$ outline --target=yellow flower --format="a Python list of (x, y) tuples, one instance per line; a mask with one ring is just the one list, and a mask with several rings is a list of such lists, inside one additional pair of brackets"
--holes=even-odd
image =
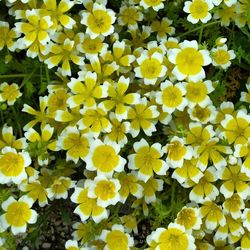
[(207, 23), (211, 18), (212, 17), (210, 13), (208, 12), (214, 7), (213, 4), (213, 0), (192, 0), (192, 2), (190, 1), (186, 1), (184, 7), (184, 12), (189, 13), (188, 17), (187, 18), (188, 21), (194, 24), (198, 22), (199, 20), (203, 23)]
[(120, 218), (122, 223), (123, 223), (127, 232), (131, 233), (132, 231), (136, 234), (138, 233), (137, 222), (136, 218), (131, 215), (126, 215)]
[(57, 151), (59, 150), (56, 144), (56, 140), (51, 139), (53, 135), (54, 129), (54, 128), (47, 124), (47, 126), (46, 124), (42, 130), (41, 128), (41, 135), (36, 131), (32, 128), (28, 128), (30, 129), (24, 134), (27, 139), (30, 143), (29, 146), (35, 149), (38, 157), (38, 163), (40, 166), (47, 165), (49, 161), (49, 154), (47, 150)]
[(248, 250), (250, 247), (250, 231), (246, 230), (245, 231), (245, 232), (242, 237), (240, 243), (241, 250)]
[(200, 229), (202, 222), (199, 214), (199, 210), (197, 208), (189, 207), (184, 206), (181, 210), (177, 215), (176, 220), (175, 218), (175, 223), (179, 224), (184, 226), (186, 231), (198, 230)]
[(1, 204), (2, 208), (5, 212), (4, 214), (0, 216), (0, 222), (4, 230), (5, 230), (10, 226), (13, 234), (16, 235), (20, 233), (24, 233), (26, 231), (27, 225), (28, 224), (35, 224), (37, 220), (38, 214), (33, 210), (31, 208), (33, 204), (33, 200), (29, 197), (25, 196), (20, 197), (18, 201), (16, 200), (11, 196)]
[(0, 102), (8, 101), (7, 102), (7, 103), (9, 106), (13, 105), (16, 101), (16, 99), (22, 96), (22, 94), (19, 89), (19, 86), (15, 83), (9, 84), (5, 82), (4, 82), (0, 84)]
[(17, 150), (19, 150), (23, 149), (27, 147), (27, 143), (25, 137), (17, 139), (16, 138), (13, 134), (13, 128), (8, 126), (5, 123), (2, 128), (0, 139), (0, 149), (1, 149), (7, 146), (11, 147)]
[(82, 38), (82, 42), (81, 43), (77, 45), (77, 49), (85, 55), (86, 57), (87, 58), (91, 60), (94, 56), (96, 56), (100, 54), (105, 54), (106, 50), (107, 52), (108, 44), (103, 42), (105, 37), (99, 36), (93, 39), (88, 35), (90, 34), (84, 34)]
[(171, 177), (175, 179), (181, 184), (184, 186), (186, 181), (189, 180), (190, 180), (195, 183), (198, 183), (201, 178), (202, 178), (203, 174), (199, 168), (197, 166), (197, 159), (192, 158), (191, 160), (184, 160), (183, 165), (180, 167), (175, 169)]
[(167, 145), (163, 147), (163, 151), (167, 154), (167, 161), (173, 169), (174, 168), (179, 168), (183, 166), (183, 163), (184, 159), (190, 160), (192, 158), (193, 154), (193, 150), (191, 146), (186, 146), (185, 144), (185, 140), (176, 136), (175, 135)]
[(136, 77), (144, 79), (143, 80), (144, 84), (149, 85), (154, 85), (156, 82), (158, 78), (162, 77), (166, 74), (167, 68), (163, 64), (163, 55), (157, 52), (153, 53), (151, 56), (147, 55), (146, 51), (143, 51), (140, 56), (140, 57), (136, 59), (139, 65), (138, 67), (134, 68), (135, 74)]
[(171, 20), (166, 17), (165, 17), (160, 21), (153, 21), (151, 26), (152, 30), (152, 32), (157, 32), (157, 40), (160, 41), (163, 39), (166, 39), (167, 35), (173, 35), (175, 32), (175, 28), (170, 25), (174, 22)]
[(128, 115), (128, 120), (132, 120), (130, 122), (130, 132), (133, 138), (137, 136), (139, 133), (141, 128), (142, 128), (145, 134), (151, 137), (152, 133), (156, 131), (155, 122), (156, 124), (155, 118), (159, 117), (159, 113), (157, 110), (157, 106), (153, 105), (150, 105), (146, 98), (145, 97), (140, 100), (140, 103), (135, 105), (134, 108), (130, 107), (129, 106)]
[(215, 120), (214, 120), (210, 122), (217, 124), (221, 130), (222, 127), (221, 126), (221, 121), (225, 119), (225, 115), (227, 114), (234, 115), (232, 116), (236, 115), (237, 111), (235, 111), (234, 104), (231, 102), (222, 102), (220, 106), (219, 107), (218, 112), (217, 112)]
[(149, 146), (149, 145), (145, 139), (141, 139), (139, 142), (135, 142), (133, 146), (135, 153), (128, 156), (128, 168), (131, 169), (138, 170), (138, 179), (143, 181), (146, 182), (154, 175), (154, 172), (159, 175), (165, 175), (167, 170), (169, 167), (166, 163), (166, 162), (160, 159), (162, 157), (163, 153), (162, 148), (160, 143), (154, 143), (153, 145)]
[(133, 247), (134, 242), (133, 238), (128, 234), (124, 232), (124, 228), (122, 225), (114, 224), (111, 229), (111, 231), (107, 230), (103, 230), (100, 236), (100, 239), (104, 241), (106, 244), (104, 249), (111, 250), (132, 250), (132, 245)]
[(45, 188), (41, 185), (40, 181), (36, 180), (28, 183), (23, 183), (19, 186), (20, 190), (24, 192), (28, 192), (27, 195), (28, 197), (32, 198), (34, 202), (37, 200), (40, 207), (43, 207), (48, 204), (47, 194), (48, 196), (48, 194)]
[(44, 4), (42, 7), (42, 14), (43, 12), (45, 16), (46, 15), (50, 16), (53, 23), (53, 24), (50, 28), (50, 29), (55, 30), (60, 30), (62, 26), (68, 29), (72, 29), (76, 22), (69, 16), (65, 14), (68, 11), (73, 7), (74, 3), (74, 1), (66, 0), (61, 0), (57, 6), (57, 0), (43, 0)]
[(174, 85), (170, 81), (166, 80), (165, 82), (162, 82), (160, 87), (162, 91), (156, 92), (156, 102), (161, 105), (162, 105), (162, 108), (163, 112), (166, 112), (170, 114), (174, 112), (177, 109), (181, 111), (183, 111), (185, 107), (187, 104), (187, 99), (183, 97), (186, 93), (186, 91), (182, 83), (178, 83)]
[(75, 42), (67, 38), (64, 42), (64, 43), (59, 45), (57, 44), (50, 43), (49, 47), (48, 49), (50, 53), (44, 63), (46, 63), (49, 69), (54, 68), (52, 67), (58, 66), (58, 64), (62, 63), (62, 65), (61, 72), (63, 76), (70, 76), (71, 74), (71, 70), (70, 61), (77, 65), (84, 65), (84, 58), (79, 56), (77, 51), (75, 47)]
[(198, 158), (197, 166), (202, 170), (203, 170), (207, 167), (209, 159), (210, 160), (211, 160), (216, 168), (219, 169), (219, 168), (227, 165), (227, 163), (223, 155), (221, 154), (225, 154), (229, 155), (233, 153), (230, 147), (222, 145), (219, 144), (219, 138), (215, 137), (214, 137), (206, 141), (196, 147), (196, 152), (199, 157)]
[(147, 8), (152, 7), (153, 9), (153, 10), (157, 11), (163, 8), (164, 8), (164, 4), (162, 3), (166, 0), (140, 0), (140, 5), (145, 9), (149, 9)]
[(202, 202), (206, 198), (213, 200), (219, 195), (219, 192), (216, 186), (211, 183), (218, 181), (217, 180), (218, 178), (216, 173), (216, 169), (214, 167), (210, 167), (205, 170), (203, 177), (199, 180), (198, 184), (195, 183), (191, 183), (191, 187), (192, 185), (193, 187), (189, 195), (190, 200), (198, 203)]
[(117, 204), (120, 200), (119, 190), (121, 187), (119, 180), (113, 178), (107, 179), (109, 178), (100, 175), (95, 177), (94, 180), (87, 180), (85, 183), (86, 188), (88, 188), (88, 197), (93, 199), (97, 199), (96, 203), (97, 205), (105, 208), (109, 206), (109, 205), (113, 205)]
[(46, 189), (48, 195), (47, 195), (50, 200), (57, 199), (67, 199), (68, 195), (68, 189), (73, 188), (75, 185), (75, 181), (72, 181), (70, 178), (66, 177), (62, 177), (62, 176), (60, 177), (55, 179), (53, 183), (50, 187), (51, 188)]
[(242, 222), (241, 219), (235, 219), (230, 216), (231, 215), (226, 215), (225, 218), (226, 218), (226, 222), (225, 226), (219, 226), (214, 236), (214, 240), (215, 242), (219, 241), (223, 241), (227, 239), (231, 243), (237, 242), (244, 234), (244, 230), (242, 226)]
[(211, 59), (207, 50), (198, 50), (198, 44), (196, 40), (190, 41), (185, 40), (185, 41), (179, 44), (180, 48), (171, 49), (168, 54), (168, 58), (171, 63), (175, 64), (175, 66), (172, 72), (176, 77), (179, 80), (184, 80), (186, 77), (188, 81), (192, 81), (196, 82), (204, 78), (205, 78), (205, 72), (203, 68), (201, 67), (204, 66), (208, 65), (211, 63)]
[(9, 23), (7, 22), (0, 21), (0, 35), (1, 33), (0, 42), (0, 52), (5, 46), (11, 51), (15, 51), (16, 47), (17, 47), (17, 43), (16, 43), (15, 39), (19, 37), (21, 35), (13, 28), (14, 29), (9, 29)]
[(105, 135), (104, 142), (116, 143), (120, 145), (120, 147), (124, 147), (124, 145), (128, 142), (126, 134), (129, 132), (130, 123), (128, 122), (122, 122), (117, 119), (115, 113), (111, 112), (109, 116), (111, 124), (112, 124), (111, 132)]
[(10, 147), (4, 147), (1, 152), (0, 157), (0, 184), (4, 184), (12, 182), (16, 184), (20, 184), (23, 180), (27, 179), (27, 175), (25, 169), (25, 168), (31, 164), (31, 160), (29, 154), (26, 152), (17, 153), (16, 149), (14, 149)]
[(41, 123), (41, 128), (43, 128), (48, 122), (48, 117), (46, 111), (48, 99), (47, 96), (41, 97), (40, 95), (39, 100), (39, 106), (40, 110), (38, 111), (37, 111), (33, 108), (30, 106), (26, 104), (24, 104), (22, 111), (34, 116), (35, 116), (35, 119), (27, 123), (23, 128), (24, 131), (26, 131), (34, 126), (38, 123)]
[(125, 41), (115, 41), (113, 44), (113, 49), (112, 51), (108, 51), (105, 53), (101, 54), (102, 59), (106, 62), (115, 62), (118, 66), (119, 67), (117, 71), (117, 73), (121, 72), (122, 73), (126, 73), (132, 70), (132, 66), (131, 65), (135, 60), (135, 56), (133, 55), (131, 55), (131, 49), (125, 43)]
[(207, 143), (211, 138), (215, 136), (215, 133), (212, 125), (208, 125), (205, 127), (200, 123), (189, 123), (189, 130), (187, 133), (186, 140), (187, 144), (191, 144), (194, 147), (200, 146)]
[(225, 5), (221, 5), (219, 9), (216, 10), (213, 16), (214, 19), (219, 19), (221, 21), (221, 25), (224, 26), (228, 26), (231, 24), (229, 23), (233, 21), (237, 18), (236, 9), (236, 5), (231, 5), (233, 6), (229, 7)]
[(52, 35), (50, 28), (53, 24), (49, 15), (43, 16), (41, 15), (41, 11), (34, 9), (30, 10), (26, 10), (25, 14), (28, 22), (16, 22), (15, 24), (17, 33), (18, 32), (24, 34), (24, 37), (20, 38), (18, 41), (19, 44), (21, 49), (32, 47), (27, 51), (28, 55), (33, 58), (36, 57), (40, 52), (44, 55), (46, 54), (45, 47), (44, 47), (50, 40), (50, 36), (49, 31)]
[(72, 127), (73, 126), (67, 126), (61, 134), (58, 139), (58, 147), (64, 150), (67, 150), (66, 157), (66, 161), (70, 161), (70, 160), (74, 161), (75, 165), (79, 160), (80, 157), (83, 161), (89, 152), (90, 143), (91, 141), (91, 137), (79, 131), (76, 126)]
[(101, 85), (97, 82), (97, 73), (87, 72), (83, 79), (79, 78), (78, 79), (72, 78), (71, 77), (71, 81), (67, 84), (68, 86), (71, 90), (73, 94), (73, 95), (68, 98), (67, 103), (71, 109), (72, 108), (83, 105), (86, 107), (95, 107), (96, 105), (96, 100), (102, 98), (107, 97), (107, 87), (105, 84)]
[(228, 142), (230, 144), (234, 143), (235, 145), (238, 144), (243, 144), (247, 143), (248, 139), (250, 136), (250, 116), (240, 109), (236, 114), (237, 115), (233, 116), (228, 114), (225, 115), (225, 119), (221, 122), (222, 127), (222, 131), (220, 134), (221, 137), (225, 138)]
[(124, 166), (126, 162), (126, 160), (119, 155), (120, 147), (118, 144), (112, 143), (104, 143), (100, 140), (99, 139), (95, 139), (91, 144), (89, 153), (85, 159), (86, 165), (86, 169), (92, 171), (97, 171), (97, 175), (101, 174), (105, 176), (111, 177), (112, 176), (114, 171), (118, 172), (122, 172), (124, 170)]
[(188, 108), (188, 112), (190, 116), (190, 117), (193, 121), (197, 121), (203, 124), (208, 124), (206, 123), (211, 122), (215, 120), (217, 112), (215, 106), (212, 105), (212, 102), (208, 102), (210, 103), (203, 107), (200, 106), (200, 104), (196, 104), (193, 108)]
[(162, 228), (157, 228), (155, 232), (154, 230), (151, 234), (152, 239), (156, 244), (155, 249), (160, 250), (173, 250), (177, 249), (188, 250), (195, 249), (194, 240), (193, 236), (185, 232), (185, 227), (176, 223), (171, 223), (168, 225), (168, 229)]
[(104, 108), (102, 104), (100, 104), (95, 108), (85, 108), (81, 110), (82, 117), (77, 123), (77, 124), (81, 130), (85, 129), (89, 129), (92, 134), (96, 139), (100, 134), (102, 132), (109, 133), (111, 132), (111, 128), (112, 126), (107, 116), (107, 112)]
[(188, 106), (192, 109), (195, 105), (199, 104), (199, 106), (203, 108), (210, 104), (212, 102), (211, 101), (208, 95), (209, 94), (214, 90), (214, 87), (212, 86), (212, 82), (209, 80), (205, 81), (203, 81), (193, 82), (183, 83), (186, 90), (186, 94), (185, 96), (188, 102)]
[(246, 199), (249, 194), (250, 190), (248, 183), (250, 181), (250, 177), (247, 176), (243, 171), (242, 166), (242, 162), (239, 160), (236, 165), (234, 165), (222, 166), (218, 171), (218, 175), (219, 177), (223, 182), (220, 188), (220, 192), (224, 195), (225, 198), (231, 197), (234, 193), (234, 192), (238, 194), (242, 199)]
[(57, 110), (66, 110), (67, 104), (67, 100), (69, 96), (66, 89), (64, 88), (59, 88), (57, 89), (47, 89), (49, 90), (48, 101), (47, 106), (48, 104), (48, 115), (54, 119)]
[(235, 58), (235, 54), (233, 50), (229, 50), (228, 52), (228, 48), (227, 45), (223, 45), (225, 46), (218, 47), (211, 50), (212, 64), (215, 66), (219, 66), (223, 68), (223, 69), (227, 69), (231, 64), (231, 60)]
[(71, 201), (79, 205), (75, 208), (74, 213), (78, 214), (80, 217), (82, 222), (86, 221), (90, 216), (93, 219), (95, 223), (99, 223), (102, 220), (108, 218), (108, 212), (103, 206), (99, 206), (97, 203), (97, 199), (95, 198), (89, 198), (88, 193), (88, 188), (83, 188), (75, 187), (74, 193), (73, 193), (71, 197)]
[(89, 34), (92, 39), (96, 38), (100, 35), (107, 36), (113, 33), (114, 32), (114, 28), (112, 24), (114, 23), (116, 19), (115, 14), (111, 9), (106, 9), (106, 8), (103, 4), (95, 3), (94, 4), (92, 10), (92, 12), (83, 11), (81, 15), (81, 23), (87, 26), (86, 33)]
[(203, 203), (200, 209), (200, 213), (202, 218), (204, 219), (206, 228), (210, 230), (214, 230), (217, 226), (225, 226), (226, 224), (226, 220), (221, 207), (214, 202), (209, 200), (210, 199), (206, 199)]
[(128, 174), (124, 172), (121, 172), (118, 176), (119, 181), (121, 185), (121, 187), (119, 191), (120, 196), (120, 200), (122, 203), (126, 203), (125, 202), (129, 196), (131, 194), (137, 198), (137, 199), (142, 198), (143, 194), (143, 190), (142, 186), (138, 183), (138, 178), (137, 178), (135, 173), (133, 172)]
[(125, 78), (124, 76), (121, 76), (118, 81), (117, 83), (109, 84), (110, 83), (106, 82), (103, 84), (109, 87), (108, 88), (107, 92), (110, 99), (107, 99), (103, 101), (103, 106), (104, 104), (105, 109), (109, 111), (115, 108), (115, 112), (116, 118), (120, 121), (126, 119), (127, 119), (127, 114), (128, 106), (131, 105), (139, 104), (140, 102), (140, 95), (137, 93), (130, 93), (126, 94), (127, 89), (128, 91), (129, 83), (129, 78)]
[(130, 29), (134, 30), (138, 28), (138, 26), (137, 22), (143, 20), (143, 15), (138, 7), (133, 5), (131, 6), (121, 6), (119, 13), (118, 22), (118, 24), (122, 26), (127, 26), (129, 30)]
[(223, 204), (223, 206), (224, 214), (228, 214), (234, 219), (238, 219), (242, 217), (241, 209), (242, 211), (245, 207), (245, 204), (242, 198), (237, 194), (233, 194), (230, 198), (226, 198)]
[(163, 189), (163, 180), (159, 179), (155, 179), (152, 177), (146, 182), (141, 182), (141, 184), (143, 187), (143, 197), (146, 203), (148, 204), (152, 203), (156, 201), (156, 194), (155, 196), (156, 191), (162, 191)]

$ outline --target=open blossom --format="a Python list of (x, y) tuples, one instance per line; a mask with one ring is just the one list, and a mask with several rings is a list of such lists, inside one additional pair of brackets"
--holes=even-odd
[(128, 164), (128, 168), (138, 170), (138, 178), (144, 181), (145, 182), (151, 177), (152, 177), (154, 172), (159, 175), (165, 175), (168, 168), (166, 162), (160, 159), (162, 157), (163, 153), (161, 145), (159, 143), (155, 143), (151, 146), (149, 146), (149, 145), (145, 139), (142, 139), (138, 142), (134, 143), (134, 147), (135, 153), (128, 156), (129, 161)]
[(209, 11), (213, 8), (213, 1), (211, 0), (193, 0), (191, 1), (186, 1), (184, 5), (184, 12), (189, 13), (188, 17), (187, 18), (188, 21), (194, 24), (200, 21), (203, 23), (207, 23), (212, 17)]
[(125, 230), (123, 226), (122, 225), (114, 224), (111, 229), (111, 231), (107, 230), (103, 230), (100, 236), (100, 239), (104, 241), (106, 244), (104, 249), (111, 250), (119, 249), (120, 250), (125, 250), (132, 249), (134, 242), (133, 238), (127, 233), (125, 233)]
[(150, 7), (151, 7), (156, 11), (160, 10), (160, 9), (164, 8), (164, 4), (162, 3), (166, 0), (140, 0), (140, 5), (146, 9)]
[(1, 206), (5, 213), (4, 214), (0, 216), (0, 223), (5, 230), (9, 227), (11, 227), (11, 230), (14, 235), (25, 232), (27, 228), (27, 224), (35, 224), (37, 220), (38, 215), (36, 211), (32, 209), (31, 208), (34, 202), (30, 197), (24, 196), (20, 197), (19, 200), (15, 200), (11, 195), (8, 199), (3, 202)]
[(154, 231), (147, 237), (147, 241), (151, 247), (151, 244), (155, 244), (155, 248), (152, 249), (165, 249), (172, 250), (179, 249), (188, 250), (195, 249), (194, 240), (193, 236), (185, 232), (185, 227), (176, 223), (170, 223), (167, 229), (163, 228), (158, 228)]
[(180, 48), (175, 48), (170, 50), (168, 55), (169, 61), (175, 65), (173, 72), (173, 73), (179, 81), (180, 80), (188, 79), (190, 81), (194, 81), (196, 82), (204, 78), (205, 78), (205, 72), (202, 66), (205, 66), (210, 64), (211, 63), (211, 59), (209, 55), (209, 51), (205, 50), (199, 50), (197, 41), (193, 40), (194, 41), (189, 41), (185, 40), (185, 41), (179, 44)]
[(86, 33), (89, 34), (92, 39), (96, 38), (100, 35), (107, 36), (113, 33), (114, 31), (113, 23), (114, 23), (116, 19), (115, 14), (112, 10), (106, 8), (103, 4), (95, 3), (94, 2), (93, 8), (91, 13), (86, 11), (82, 12), (82, 16), (81, 23), (87, 26), (87, 28)]
[(22, 94), (19, 89), (19, 86), (15, 83), (9, 84), (5, 82), (4, 82), (0, 84), (0, 102), (7, 101), (7, 104), (10, 106), (14, 105), (17, 99), (18, 98), (22, 96)]
[(31, 159), (28, 153), (26, 152), (18, 152), (14, 149), (10, 147), (4, 147), (1, 152), (0, 157), (0, 183), (3, 184), (10, 183), (12, 182), (16, 184), (20, 184), (23, 180), (27, 179), (27, 174), (25, 170), (25, 168), (29, 166), (31, 163)]
[(223, 68), (223, 69), (227, 69), (231, 64), (231, 60), (235, 58), (235, 54), (233, 50), (228, 50), (228, 49), (227, 45), (224, 45), (217, 48), (213, 48), (211, 51), (212, 63), (214, 66), (219, 66)]
[(97, 174), (101, 174), (105, 176), (111, 177), (113, 175), (114, 171), (118, 172), (122, 172), (123, 171), (126, 160), (119, 155), (120, 147), (118, 144), (108, 142), (104, 143), (101, 140), (97, 139), (90, 145), (90, 150), (88, 155), (85, 159), (86, 165), (87, 163), (86, 168), (91, 171), (97, 171)]
[(146, 85), (155, 84), (158, 78), (164, 76), (167, 70), (166, 66), (163, 65), (163, 55), (157, 52), (156, 52), (150, 56), (147, 55), (145, 51), (144, 51), (138, 59), (137, 57), (137, 61), (139, 65), (139, 66), (134, 69), (136, 77), (142, 78), (144, 82)]

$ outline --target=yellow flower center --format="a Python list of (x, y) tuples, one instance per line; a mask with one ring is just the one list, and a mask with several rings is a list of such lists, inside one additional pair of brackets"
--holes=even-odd
[(130, 8), (125, 9), (123, 13), (122, 12), (122, 17), (123, 21), (127, 24), (135, 24), (137, 19), (138, 19), (138, 14), (136, 9), (132, 7)]
[(112, 21), (110, 16), (106, 11), (100, 10), (96, 10), (89, 16), (88, 21), (88, 26), (93, 32), (98, 34), (107, 32), (110, 28), (111, 24), (111, 20)]
[(95, 193), (97, 197), (101, 198), (101, 199), (106, 201), (113, 198), (116, 194), (115, 189), (116, 188), (114, 183), (110, 181), (104, 180), (98, 182), (95, 188)]
[(178, 141), (173, 141), (173, 143), (172, 141), (168, 147), (168, 158), (172, 160), (177, 161), (182, 159), (186, 153), (186, 148), (182, 146), (182, 144)]
[(181, 104), (182, 100), (182, 94), (181, 90), (174, 86), (167, 86), (162, 92), (162, 101), (165, 106), (173, 108), (179, 106)]
[(27, 221), (31, 218), (31, 211), (27, 203), (23, 202), (13, 202), (8, 208), (6, 214), (6, 220), (9, 225), (17, 227), (21, 227), (25, 225)]
[(102, 48), (102, 42), (100, 38), (90, 39), (92, 38), (85, 38), (85, 40), (83, 42), (82, 46), (85, 52), (87, 53), (94, 54), (100, 52)]
[(113, 250), (124, 250), (128, 249), (128, 239), (124, 233), (118, 230), (115, 230), (109, 233), (108, 234), (106, 239), (107, 243), (108, 249)]
[(113, 170), (118, 164), (119, 160), (119, 158), (115, 151), (113, 147), (108, 145), (101, 145), (97, 147), (94, 152), (92, 158), (93, 163), (96, 168), (103, 172), (109, 172)]
[(217, 64), (222, 65), (228, 63), (230, 59), (230, 56), (228, 52), (224, 50), (218, 50), (213, 54), (213, 58)]
[(189, 82), (186, 87), (187, 92), (186, 95), (187, 99), (193, 102), (198, 103), (203, 101), (206, 97), (207, 93), (207, 89), (204, 83), (200, 81), (200, 82), (197, 83)]
[(20, 175), (24, 168), (24, 161), (23, 157), (15, 153), (11, 152), (7, 152), (7, 153), (3, 155), (0, 159), (0, 170), (5, 176), (10, 177), (15, 177), (19, 175)]
[(206, 17), (208, 13), (208, 4), (203, 0), (196, 0), (192, 2), (190, 6), (190, 12), (193, 17), (193, 18), (197, 19), (201, 19)]
[(162, 233), (159, 238), (159, 250), (179, 250), (179, 249), (183, 250), (187, 250), (188, 248), (188, 238), (185, 232), (181, 231), (180, 229), (174, 228), (170, 228)]
[(201, 121), (205, 121), (210, 117), (211, 113), (212, 112), (208, 109), (210, 108), (205, 107), (207, 108), (203, 108), (198, 105), (197, 104), (193, 110), (193, 116), (198, 118)]
[(176, 58), (176, 62), (178, 69), (182, 74), (187, 75), (194, 75), (198, 74), (201, 70), (204, 63), (203, 57), (201, 53), (194, 48), (185, 48), (177, 54)]
[(140, 67), (142, 76), (145, 78), (150, 79), (154, 79), (158, 77), (161, 71), (162, 66), (160, 62), (156, 59), (154, 58), (150, 58), (143, 61)]
[(192, 228), (195, 224), (197, 220), (196, 215), (193, 209), (187, 208), (183, 208), (185, 209), (182, 209), (178, 215), (177, 219), (177, 223), (182, 225), (187, 229), (192, 229)]

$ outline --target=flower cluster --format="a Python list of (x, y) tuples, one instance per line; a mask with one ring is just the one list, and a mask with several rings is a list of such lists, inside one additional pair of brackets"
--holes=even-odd
[[(227, 83), (225, 79), (236, 82), (229, 70), (239, 67), (242, 47), (236, 51), (234, 28), (249, 37), (250, 20), (249, 13), (250, 5), (247, 0), (194, 0), (190, 1), (140, 0), (119, 1), (91, 0), (15, 0), (4, 0), (0, 5), (8, 9), (9, 21), (0, 20), (0, 64), (2, 56), (14, 56), (4, 63), (13, 63), (14, 57), (26, 56), (35, 66), (29, 74), (13, 74), (17, 81), (8, 83), (9, 76), (0, 73), (0, 78), (6, 79), (0, 85), (0, 112), (2, 124), (0, 136), (0, 189), (8, 190), (2, 199), (0, 190), (0, 249), (8, 249), (5, 233), (16, 235), (34, 230), (43, 211), (64, 201), (78, 220), (72, 226), (74, 232), (64, 246), (68, 250), (91, 249), (127, 250), (141, 247), (138, 237), (141, 223), (148, 222), (150, 229), (144, 240), (144, 248), (160, 250), (227, 249), (250, 249), (250, 212), (248, 199), (250, 190), (250, 83), (241, 78), (242, 91), (236, 102), (221, 96)], [(202, 26), (183, 32), (173, 13), (168, 10), (179, 10), (188, 26), (198, 23)], [(223, 36), (208, 40), (205, 31), (213, 26), (223, 30)], [(34, 224), (31, 230), (27, 229), (28, 224)], [(26, 94), (32, 90), (35, 97)]]

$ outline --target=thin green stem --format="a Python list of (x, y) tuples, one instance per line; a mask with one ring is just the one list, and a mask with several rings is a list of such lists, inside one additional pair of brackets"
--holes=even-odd
[(212, 25), (218, 24), (222, 21), (213, 21), (215, 22), (211, 22), (198, 27), (190, 31), (188, 31), (178, 36), (181, 37), (182, 37), (194, 32)]
[(201, 44), (202, 40), (202, 38), (204, 26), (202, 24), (199, 35), (198, 44)]
[(7, 78), (5, 79), (10, 78), (22, 78), (27, 76), (27, 74), (11, 74), (7, 75), (0, 75), (0, 79), (4, 79)]
[(44, 63), (45, 73), (47, 82), (49, 85), (51, 81), (50, 78), (49, 72), (47, 67)]

